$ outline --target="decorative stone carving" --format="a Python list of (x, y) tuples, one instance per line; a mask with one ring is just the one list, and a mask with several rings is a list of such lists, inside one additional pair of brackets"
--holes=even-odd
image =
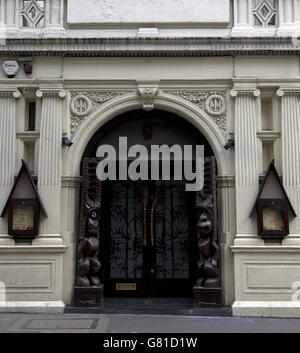
[(218, 265), (219, 247), (216, 241), (212, 240), (213, 224), (213, 217), (210, 210), (205, 208), (201, 209), (197, 209), (198, 222), (197, 223), (197, 234), (198, 242), (197, 246), (199, 251), (200, 258), (197, 264), (199, 273), (202, 275), (197, 281), (197, 286), (200, 287), (216, 288), (220, 287), (220, 269)]
[(23, 26), (26, 27), (34, 27), (43, 26), (44, 24), (42, 20), (44, 19), (45, 13), (44, 6), (45, 8), (45, 2), (44, 0), (40, 1), (33, 0), (24, 2), (24, 7), (21, 13), (22, 13), (23, 21)]
[(71, 102), (71, 137), (75, 135), (76, 131), (81, 124), (86, 120), (88, 116), (100, 106), (109, 101), (113, 99), (126, 93), (126, 91), (72, 91), (71, 94), (72, 99)]
[[(99, 212), (100, 206), (95, 208), (91, 208), (88, 214), (86, 225), (86, 235), (84, 239), (79, 243), (78, 250), (77, 274), (76, 283), (77, 286), (82, 287), (99, 286), (100, 284), (99, 276), (98, 275), (101, 269), (101, 264), (98, 259), (99, 245)], [(86, 207), (88, 208), (88, 204)]]
[(138, 90), (138, 92), (141, 97), (143, 105), (143, 109), (146, 111), (150, 111), (154, 109), (154, 100), (157, 95), (159, 91), (159, 89), (157, 88), (143, 88), (139, 87)]
[(254, 21), (255, 26), (264, 27), (275, 26), (276, 24), (277, 9), (276, 8), (276, 1), (274, 0), (255, 0), (253, 3), (254, 7), (253, 11)]
[(208, 97), (205, 103), (205, 108), (207, 113), (211, 115), (218, 116), (224, 114), (226, 110), (226, 105), (225, 100), (222, 96), (218, 94), (215, 94)]
[(83, 95), (79, 95), (79, 96), (74, 97), (71, 102), (71, 112), (76, 116), (85, 116), (89, 114), (92, 109), (92, 101), (87, 97)]
[(184, 99), (189, 101), (207, 112), (218, 126), (220, 129), (223, 135), (225, 135), (227, 130), (226, 101), (225, 99), (226, 91), (203, 91), (187, 90), (183, 91), (179, 90), (177, 91), (171, 91), (165, 92), (174, 95), (179, 96)]

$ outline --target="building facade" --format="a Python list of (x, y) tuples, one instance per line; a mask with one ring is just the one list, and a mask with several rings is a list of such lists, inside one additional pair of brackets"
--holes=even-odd
[[(300, 306), (296, 299), (300, 276), (300, 60), (300, 0), (163, 0), (143, 1), (91, 0), (0, 0), (0, 50), (3, 69), (0, 74), (0, 206), (2, 212), (23, 160), (27, 161), (48, 217), (41, 216), (39, 235), (31, 242), (21, 241), (8, 234), (8, 215), (0, 219), (0, 279), (6, 287), (6, 301), (1, 304), (2, 310), (64, 310), (65, 306), (76, 305), (77, 294), (81, 300), (95, 289), (102, 298), (124, 294), (183, 296), (194, 295), (201, 304), (215, 303), (232, 306), (234, 315), (300, 316)], [(192, 201), (186, 200), (179, 186), (127, 184), (100, 184), (94, 180), (96, 151), (100, 143), (115, 144), (117, 136), (127, 136), (131, 144), (205, 144), (208, 167), (207, 188), (204, 194), (195, 194)], [(256, 215), (251, 213), (263, 177), (273, 159), (285, 190), (298, 216), (289, 218), (289, 235), (280, 240), (266, 240), (258, 235)], [(175, 213), (177, 206), (184, 210), (191, 208), (194, 219)], [(179, 229), (180, 241), (175, 239), (176, 223), (187, 223), (187, 230)], [(130, 226), (128, 212), (141, 212)], [(149, 252), (142, 249), (141, 241), (146, 239), (152, 246)], [(118, 213), (113, 216), (115, 209), (126, 209), (126, 220)], [(138, 245), (132, 249), (128, 244), (135, 239), (139, 239)], [(173, 227), (169, 235), (165, 235), (166, 223)], [(160, 248), (158, 240), (171, 238)], [(205, 222), (209, 222), (209, 232), (205, 232)], [(187, 292), (180, 293), (183, 286), (190, 288)], [(158, 258), (163, 265), (160, 274)], [(120, 229), (127, 228), (123, 237)], [(204, 248), (210, 241), (208, 253)]]

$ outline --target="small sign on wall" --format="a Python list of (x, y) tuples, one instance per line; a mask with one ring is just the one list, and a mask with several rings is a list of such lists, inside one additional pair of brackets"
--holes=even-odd
[(116, 283), (116, 290), (119, 291), (136, 291), (137, 289), (136, 283)]

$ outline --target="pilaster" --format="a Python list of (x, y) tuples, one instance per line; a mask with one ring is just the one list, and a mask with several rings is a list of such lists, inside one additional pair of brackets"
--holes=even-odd
[[(6, 202), (14, 182), (14, 179), (16, 171), (16, 103), (17, 105), (16, 99), (21, 96), (20, 92), (16, 89), (10, 88), (1, 88), (0, 91), (0, 172), (0, 211), (1, 213)], [(7, 218), (0, 218), (0, 245), (13, 245), (14, 241), (7, 233)]]
[(291, 241), (300, 243), (300, 171), (299, 167), (300, 161), (300, 152), (299, 148), (300, 144), (300, 88), (286, 88), (282, 87), (277, 91), (277, 95), (281, 98), (281, 110), (282, 132), (282, 162), (283, 184), (298, 216), (297, 218), (291, 219), (290, 226), (290, 236), (285, 239), (285, 242), (291, 243)]
[(256, 99), (260, 96), (260, 92), (255, 85), (243, 85), (239, 86), (235, 86), (230, 95), (235, 98), (235, 158), (236, 180), (236, 203), (237, 235), (235, 245), (238, 241), (249, 243), (251, 237), (251, 242), (257, 243), (259, 240), (257, 236), (257, 228), (255, 220), (250, 216), (251, 210), (259, 189), (259, 174), (258, 155), (257, 132)]
[(66, 96), (66, 92), (60, 88), (44, 88), (37, 91), (36, 96), (42, 99), (41, 123), (40, 130), (39, 152), (38, 163), (38, 188), (49, 218), (42, 219), (40, 231), (40, 236), (34, 241), (36, 245), (48, 243), (53, 244), (62, 244), (60, 215), (61, 213), (61, 188), (62, 132), (62, 99)]
[(293, 34), (295, 31), (300, 30), (300, 25), (297, 21), (297, 11), (299, 11), (298, 2), (297, 0), (279, 0), (279, 27), (277, 33), (280, 37), (281, 36), (287, 35), (286, 36)]
[(66, 31), (63, 25), (64, 25), (64, 1), (62, 0), (47, 0), (46, 3), (46, 25), (48, 37), (57, 37), (57, 35), (66, 35)]
[(252, 10), (252, 0), (234, 0), (234, 27), (233, 27), (231, 35), (234, 37), (245, 36), (253, 36), (255, 33), (255, 28), (253, 27)]

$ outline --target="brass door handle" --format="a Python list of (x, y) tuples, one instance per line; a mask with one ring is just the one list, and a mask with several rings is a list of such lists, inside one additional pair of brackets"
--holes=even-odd
[(151, 212), (151, 222), (150, 226), (151, 238), (151, 245), (154, 246), (154, 212), (157, 205), (161, 197), (162, 193), (160, 191), (158, 192), (157, 192), (152, 203)]
[(142, 187), (141, 195), (143, 207), (143, 246), (146, 247), (147, 245), (147, 207), (149, 196), (149, 189), (148, 185), (144, 184)]

